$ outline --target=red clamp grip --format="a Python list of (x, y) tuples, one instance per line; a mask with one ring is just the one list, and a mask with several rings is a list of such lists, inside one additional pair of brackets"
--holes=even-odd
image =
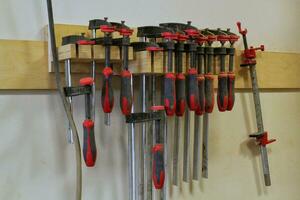
[(131, 85), (131, 79), (132, 75), (129, 70), (123, 70), (121, 73), (121, 83), (120, 100), (120, 104), (122, 113), (126, 116), (130, 114), (131, 113), (133, 97), (132, 98), (132, 93), (130, 85)]
[(176, 88), (175, 84), (176, 76), (175, 77), (174, 73), (168, 72), (170, 73), (166, 73), (164, 77), (164, 91), (163, 95), (165, 108), (167, 116), (172, 116), (175, 114), (176, 108)]
[(75, 43), (78, 45), (95, 45), (95, 41), (87, 40), (80, 40)]
[(237, 25), (240, 35), (241, 33), (244, 37), (247, 33), (247, 29), (244, 29), (244, 31), (241, 27), (241, 22), (237, 22)]
[(95, 142), (94, 129), (94, 123), (92, 120), (88, 119), (86, 119), (83, 123), (84, 134), (83, 143), (83, 154), (85, 162), (87, 167), (93, 167), (95, 164), (97, 155), (97, 151)]
[(161, 35), (163, 38), (171, 40), (176, 40), (178, 38), (177, 34), (174, 34), (170, 32), (163, 32)]
[(164, 185), (165, 177), (164, 161), (164, 157), (163, 152), (164, 148), (163, 144), (156, 144), (152, 149), (153, 156), (152, 169), (152, 176), (154, 187), (157, 189), (162, 189)]
[(101, 31), (105, 33), (111, 33), (115, 31), (115, 28), (113, 26), (105, 25), (101, 25), (100, 28)]
[(112, 80), (111, 80), (113, 72), (111, 68), (109, 67), (105, 67), (102, 72), (104, 76), (103, 81), (102, 94), (101, 99), (103, 111), (106, 113), (110, 113), (112, 111), (114, 104), (114, 98), (112, 86)]

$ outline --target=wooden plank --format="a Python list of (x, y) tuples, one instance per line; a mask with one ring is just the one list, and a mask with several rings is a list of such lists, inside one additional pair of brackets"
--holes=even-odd
[[(0, 89), (8, 89), (12, 90), (27, 89), (55, 89), (55, 85), (54, 74), (48, 72), (47, 62), (48, 58), (48, 47), (47, 42), (37, 41), (7, 40), (0, 40)], [(268, 52), (258, 53), (257, 62), (257, 70), (260, 88), (265, 89), (300, 89), (300, 81), (299, 77), (300, 73), (300, 54), (294, 53)], [(240, 89), (247, 89), (251, 87), (249, 73), (247, 69), (243, 69), (239, 67), (240, 59), (240, 50), (237, 53), (235, 69), (236, 73), (236, 87)], [(81, 73), (73, 73), (74, 83), (78, 83), (79, 78), (87, 75), (91, 64), (87, 61), (81, 63), (77, 62), (72, 65), (73, 72), (79, 71)], [(143, 72), (144, 63), (149, 63), (149, 60), (144, 60), (143, 58), (148, 58), (149, 54), (144, 52), (144, 55), (137, 56), (135, 61), (130, 63), (130, 69), (135, 73)], [(118, 73), (121, 70), (119, 64), (114, 64), (114, 71)], [(103, 63), (99, 63), (97, 67), (97, 73), (100, 73), (103, 67)], [(155, 71), (163, 71), (157, 63)], [(97, 85), (102, 85), (98, 82), (100, 78), (97, 78)], [(160, 60), (158, 59), (158, 63), (162, 62), (160, 53)]]

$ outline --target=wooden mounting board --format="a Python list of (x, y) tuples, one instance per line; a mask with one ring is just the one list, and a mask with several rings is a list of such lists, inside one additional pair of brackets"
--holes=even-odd
[[(25, 89), (31, 90), (40, 89), (55, 89), (54, 73), (48, 73), (48, 47), (47, 42), (39, 41), (6, 40), (0, 40), (0, 89), (18, 90)], [(300, 81), (299, 77), (300, 73), (300, 54), (292, 53), (262, 52), (258, 54), (257, 61), (258, 64), (257, 71), (260, 89), (300, 89)], [(239, 67), (239, 63), (240, 55), (236, 59), (236, 88), (241, 89), (248, 89), (251, 87), (249, 73), (247, 69), (243, 69)], [(74, 83), (78, 82), (79, 78), (88, 75), (85, 73), (73, 73)], [(138, 71), (141, 63), (142, 62), (137, 62), (136, 66), (130, 65)], [(77, 66), (73, 66), (81, 69), (79, 63)], [(99, 74), (100, 67), (97, 70)], [(97, 83), (98, 86), (101, 83)]]
[[(3, 40), (0, 40), (0, 89), (5, 90), (33, 90), (38, 89), (43, 90), (56, 89), (54, 73), (48, 73), (48, 43), (44, 41)], [(300, 53), (266, 52), (259, 52), (257, 58), (257, 70), (259, 85), (261, 89), (300, 89)], [(235, 62), (236, 82), (236, 89), (247, 89), (251, 88), (250, 78), (248, 69), (239, 67), (241, 58), (238, 50)], [(133, 55), (133, 59), (130, 63), (130, 70), (135, 73), (145, 73), (150, 71), (149, 58), (149, 53), (145, 52), (140, 52)], [(90, 59), (72, 59), (73, 83), (77, 83), (81, 77), (87, 76), (90, 70)], [(61, 43), (61, 37), (70, 34), (79, 34), (84, 32), (88, 35), (87, 26), (69, 25), (58, 25), (55, 25), (57, 45)], [(163, 72), (162, 53), (158, 53), (155, 69), (156, 72)], [(117, 74), (120, 70), (120, 63), (116, 62), (114, 65), (114, 70)], [(103, 66), (102, 62), (98, 62), (96, 72), (99, 74)], [(96, 81), (97, 87), (101, 84), (98, 77)], [(133, 36), (132, 41), (137, 41), (137, 37)], [(217, 76), (214, 83), (217, 87)], [(63, 70), (63, 61), (61, 67)], [(62, 78), (64, 77), (62, 73)]]

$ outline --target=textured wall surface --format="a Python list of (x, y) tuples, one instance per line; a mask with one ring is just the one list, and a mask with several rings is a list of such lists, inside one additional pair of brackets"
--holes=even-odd
[[(170, 199), (179, 200), (188, 199), (192, 200), (201, 199), (213, 200), (217, 199), (274, 200), (288, 199), (299, 200), (300, 172), (299, 142), (300, 118), (300, 93), (296, 91), (287, 91), (283, 92), (265, 92), (261, 94), (265, 127), (278, 142), (269, 147), (269, 159), (273, 185), (267, 189), (263, 187), (263, 182), (260, 158), (254, 146), (248, 139), (247, 135), (255, 131), (255, 116), (251, 93), (237, 93), (236, 106), (231, 113), (219, 113), (216, 108), (211, 118), (209, 145), (209, 179), (189, 184), (183, 182), (177, 187), (169, 187), (168, 192)], [(58, 96), (55, 92), (13, 91), (1, 91), (0, 96), (0, 124), (1, 129), (0, 152), (0, 199), (19, 200), (65, 200), (74, 198), (75, 180), (75, 166), (74, 147), (67, 144), (65, 135), (66, 129), (66, 119)], [(299, 36), (300, 27), (296, 20), (300, 18), (300, 0), (249, 1), (223, 0), (218, 2), (189, 0), (188, 1), (154, 0), (105, 1), (53, 0), (56, 23), (86, 24), (89, 19), (107, 16), (114, 20), (126, 19), (132, 26), (156, 24), (160, 22), (193, 20), (194, 24), (200, 27), (215, 27), (222, 26), (235, 28), (235, 21), (240, 20), (246, 24), (251, 33), (250, 40), (256, 45), (263, 42), (270, 51), (300, 52)], [(118, 103), (118, 92), (116, 92), (116, 105), (112, 117), (113, 124), (110, 128), (103, 126), (103, 114), (98, 103), (97, 112), (96, 141), (99, 152), (96, 167), (91, 169), (83, 168), (83, 199), (97, 199), (122, 200), (127, 198), (127, 133)], [(46, 22), (46, 1), (29, 0), (25, 1), (18, 0), (2, 1), (0, 8), (0, 39), (28, 39), (39, 40), (43, 37), (41, 31)], [(79, 97), (74, 100), (74, 112), (82, 140), (81, 122), (84, 116), (83, 99)], [(99, 91), (96, 102), (100, 102)], [(182, 143), (180, 153), (182, 156)]]

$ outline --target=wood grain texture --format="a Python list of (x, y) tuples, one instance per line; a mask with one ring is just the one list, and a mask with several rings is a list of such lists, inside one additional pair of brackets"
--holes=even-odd
[[(39, 41), (5, 40), (0, 40), (0, 89), (20, 90), (21, 89), (56, 89), (55, 85), (54, 74), (48, 72), (48, 47), (47, 42)], [(257, 56), (257, 70), (259, 85), (261, 89), (300, 89), (300, 81), (299, 77), (300, 73), (300, 54), (294, 53), (268, 52), (260, 52)], [(249, 72), (246, 68), (240, 68), (240, 51), (238, 51), (235, 64), (236, 78), (236, 88), (241, 89), (249, 89), (251, 86)], [(72, 60), (72, 66), (74, 83), (78, 83), (80, 77), (88, 76), (89, 71), (91, 65), (89, 60)], [(144, 66), (148, 66), (146, 73), (149, 69), (149, 60), (144, 60), (150, 57), (149, 52), (140, 52), (139, 55), (135, 54), (135, 60), (130, 63), (130, 69), (136, 73), (145, 72)], [(157, 57), (158, 57), (155, 67), (156, 72), (163, 72), (163, 64), (162, 53), (158, 53)], [(103, 67), (103, 63), (99, 62), (97, 65), (97, 76), (100, 77), (99, 73), (100, 73)], [(114, 70), (116, 74), (120, 72), (120, 63), (114, 63)], [(63, 62), (61, 67), (63, 70)], [(101, 78), (97, 78), (97, 82)]]

